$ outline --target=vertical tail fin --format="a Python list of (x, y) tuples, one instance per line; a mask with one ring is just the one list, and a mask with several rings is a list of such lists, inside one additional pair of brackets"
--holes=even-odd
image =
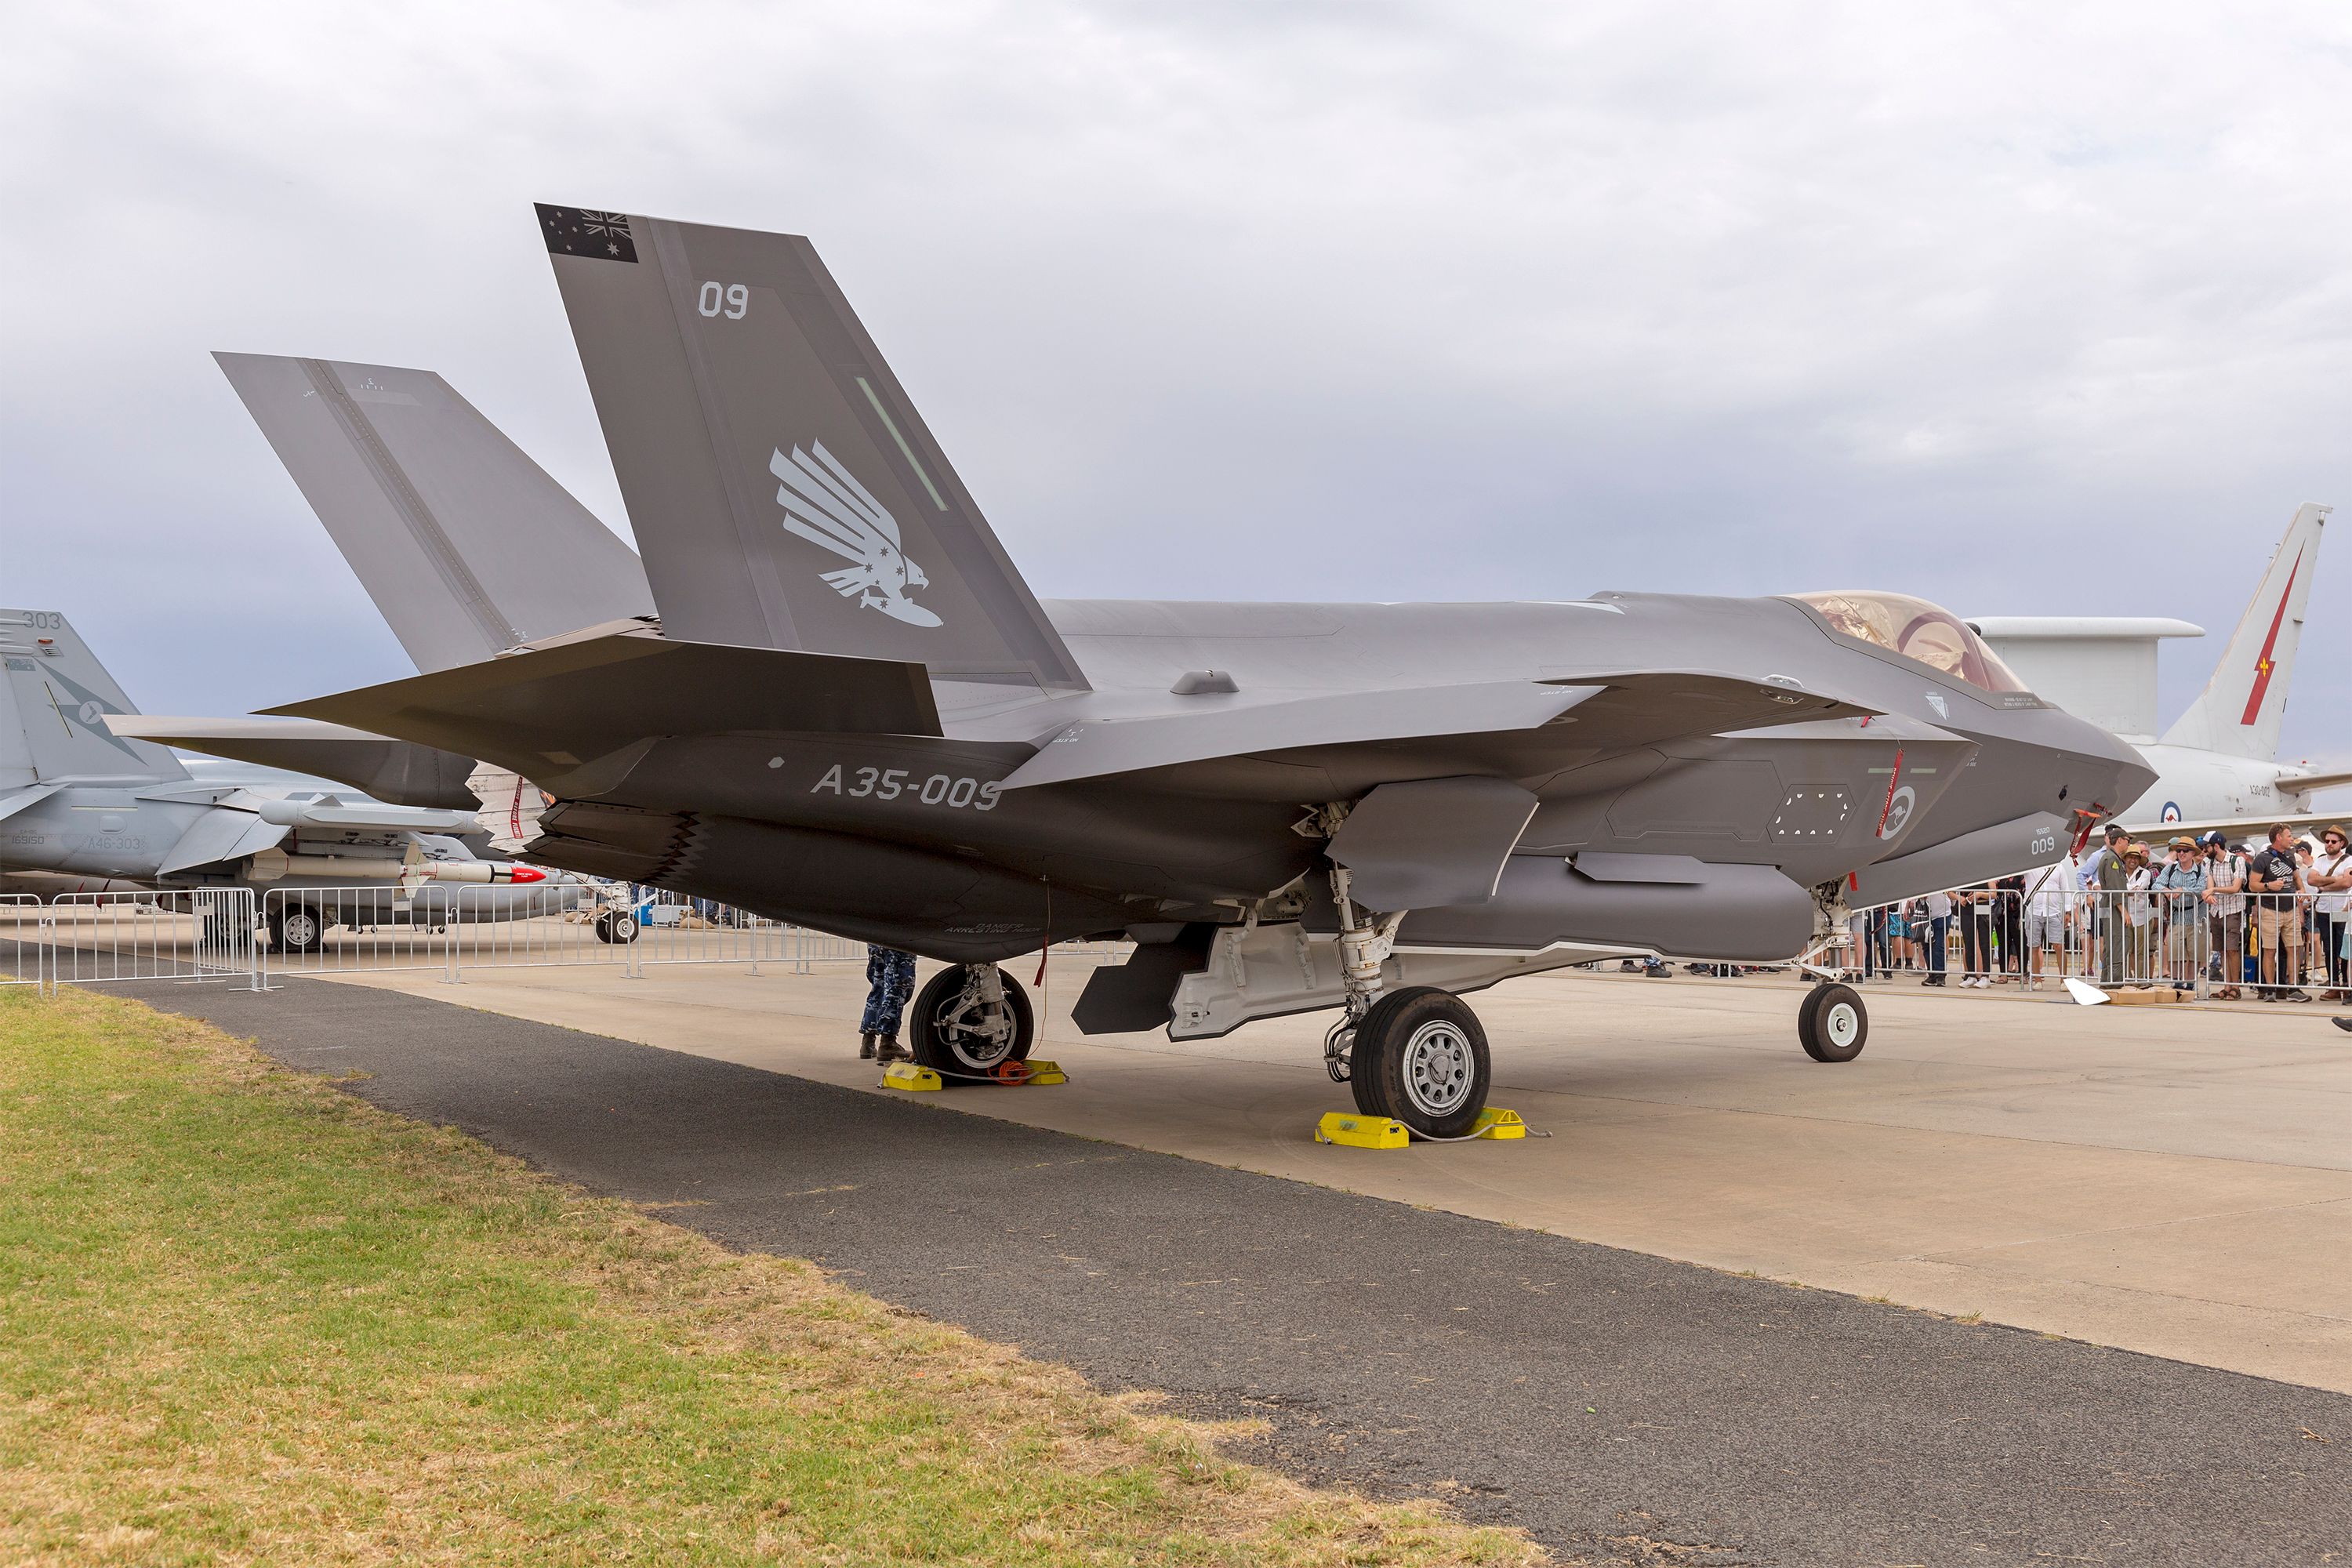
[(806, 238), (541, 205), (541, 225), (667, 633), (688, 639), (920, 661), (942, 676), (1083, 689), (1083, 675)]
[(2162, 737), (2162, 743), (2199, 748), (2263, 760), (2274, 759), (2293, 668), (2328, 507), (2307, 503), (2298, 509), (2204, 691)]
[(653, 603), (641, 566), (629, 548), (437, 374), (416, 369), (266, 355), (217, 353), (215, 358), (407, 652), (424, 672), (476, 662), (526, 641), (652, 612)]
[(51, 611), (0, 609), (0, 790), (70, 781), (142, 783), (179, 782), (189, 776), (176, 757), (162, 745), (114, 736), (105, 726), (102, 715), (135, 713), (136, 710), (60, 613)]

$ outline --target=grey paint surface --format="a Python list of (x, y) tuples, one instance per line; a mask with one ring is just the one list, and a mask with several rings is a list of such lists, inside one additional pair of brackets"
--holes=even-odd
[(1270, 1423), (1260, 1457), (1302, 1478), (1386, 1492), (1436, 1489), (1471, 1518), (1521, 1525), (1555, 1548), (1605, 1562), (1832, 1568), (2078, 1561), (2205, 1568), (2315, 1563), (2352, 1548), (2352, 1398), (1887, 1307), (847, 1090), (380, 991), (299, 982), (264, 997), (184, 984), (141, 988), (156, 1005), (208, 1017), (299, 1068), (374, 1075), (351, 1089), (386, 1109), (463, 1129), (593, 1190), (646, 1202), (694, 1202), (667, 1215), (736, 1247), (813, 1257), (858, 1288), (1076, 1366), (1103, 1386), (1165, 1390), (1185, 1413)]
[[(680, 638), (920, 660), (941, 671), (986, 672), (1059, 689), (1084, 685), (1076, 663), (806, 239), (616, 214), (593, 214), (633, 237), (562, 255), (551, 238), (551, 259), (666, 626)], [(788, 533), (782, 466), (822, 447), (879, 509), (895, 558), (915, 564), (929, 584), (884, 594), (898, 614), (876, 615), (862, 595), (839, 593), (819, 575), (853, 559)]]
[(1351, 898), (1383, 910), (1484, 903), (1493, 897), (1506, 862), (1538, 805), (1536, 795), (1505, 780), (1472, 777), (1385, 784), (1374, 789), (1352, 810), (1327, 846), (1330, 859), (1351, 869)]
[[(1781, 961), (1811, 935), (1810, 900), (1882, 861), (1877, 897), (1994, 876), (2051, 859), (2063, 838), (2139, 793), (2150, 773), (2131, 748), (2023, 693), (1994, 691), (1851, 637), (1799, 600), (1607, 593), (1580, 601), (1495, 605), (1034, 602), (805, 238), (541, 206), (541, 229), (647, 564), (672, 678), (613, 636), (636, 670), (557, 691), (540, 679), (553, 662), (602, 659), (596, 640), (278, 709), (485, 757), (558, 797), (530, 853), (546, 862), (730, 900), (769, 915), (968, 963), (1033, 952), (1041, 940), (1139, 923), (1227, 922), (1328, 861), (1320, 842), (1297, 831), (1310, 809), (1443, 779), (1478, 778), (1538, 803), (1516, 847), (1551, 865), (1503, 866), (1486, 834), (1434, 835), (1374, 876), (1387, 900), (1422, 899), (1407, 931), (1447, 931), (1475, 948), (1538, 950), (1572, 926), (1591, 943)], [(748, 674), (748, 647), (879, 661), (928, 677), (936, 731), (874, 700), (864, 717), (829, 700), (814, 719)], [(1580, 852), (1694, 858), (1717, 869), (1683, 889), (1574, 877), (1561, 862)], [(1211, 669), (1230, 678), (1230, 691), (1183, 679)]]
[(522, 642), (605, 621), (652, 613), (653, 598), (634, 552), (436, 374), (405, 367), (225, 353), (215, 358), (412, 659), (425, 671), (480, 660)]

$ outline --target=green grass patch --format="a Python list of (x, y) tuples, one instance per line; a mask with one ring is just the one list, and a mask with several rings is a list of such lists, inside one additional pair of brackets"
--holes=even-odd
[(793, 1259), (736, 1255), (643, 1211), (545, 1179), (464, 1135), (387, 1115), (201, 1025), (115, 998), (0, 995), (0, 1563), (1521, 1563), (1540, 1556), (1518, 1536), (1460, 1526), (1432, 1504), (1380, 1504), (1308, 1489), (1217, 1456), (1212, 1430), (1095, 1393), (1073, 1373), (887, 1307)]

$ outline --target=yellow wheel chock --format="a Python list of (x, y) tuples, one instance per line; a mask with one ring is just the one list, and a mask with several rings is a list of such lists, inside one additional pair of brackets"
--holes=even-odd
[(1381, 1118), (1331, 1111), (1322, 1116), (1314, 1133), (1317, 1142), (1380, 1149), (1406, 1147), (1411, 1138), (1403, 1122), (1389, 1118)]
[(1470, 1137), (1495, 1140), (1524, 1139), (1528, 1134), (1528, 1129), (1522, 1118), (1515, 1110), (1488, 1107), (1481, 1111), (1473, 1127)]
[[(1068, 1082), (1067, 1077), (1055, 1061), (1034, 1059), (1024, 1062), (1003, 1063), (987, 1077), (992, 1083), (1006, 1087), (1052, 1086)], [(904, 1061), (889, 1063), (883, 1073), (883, 1088), (913, 1092), (943, 1089), (942, 1077), (932, 1068)]]
[[(1410, 1131), (1399, 1120), (1331, 1111), (1322, 1116), (1315, 1131), (1316, 1142), (1376, 1149), (1406, 1148), (1412, 1141)], [(1480, 1112), (1470, 1132), (1458, 1141), (1525, 1139), (1528, 1131), (1518, 1112), (1491, 1106)]]

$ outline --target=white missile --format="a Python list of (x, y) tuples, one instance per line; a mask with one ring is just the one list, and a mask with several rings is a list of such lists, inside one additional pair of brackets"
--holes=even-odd
[(296, 854), (271, 847), (256, 853), (248, 861), (247, 877), (254, 882), (276, 881), (288, 877), (313, 878), (342, 882), (399, 881), (462, 884), (520, 884), (544, 881), (546, 873), (536, 868), (519, 864), (476, 861), (402, 860), (397, 858)]

